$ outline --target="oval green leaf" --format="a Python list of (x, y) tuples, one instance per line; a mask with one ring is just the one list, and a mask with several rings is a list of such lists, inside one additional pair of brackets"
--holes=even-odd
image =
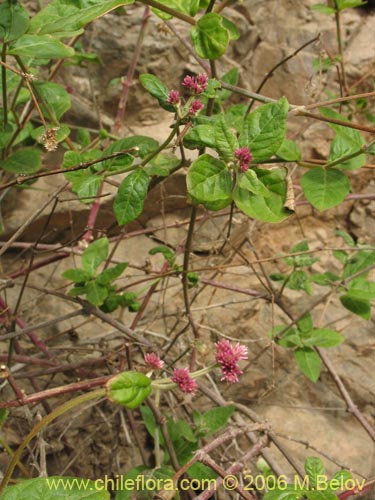
[(223, 18), (219, 14), (213, 13), (208, 13), (201, 17), (196, 26), (193, 27), (191, 31), (191, 36), (196, 52), (201, 58), (213, 60), (222, 56), (225, 52), (229, 42), (229, 38), (230, 38), (228, 29), (223, 26)]
[(151, 381), (147, 376), (141, 373), (133, 371), (121, 373), (111, 378), (106, 385), (108, 399), (130, 409), (133, 409), (137, 407), (148, 397), (152, 390)]
[(26, 480), (21, 480), (18, 484), (10, 486), (5, 490), (2, 500), (23, 500), (27, 499), (62, 500), (69, 498), (69, 500), (110, 500), (110, 493), (103, 488), (103, 484), (100, 482), (98, 490), (96, 481), (82, 478), (55, 476), (45, 478), (37, 478)]
[(224, 116), (221, 116), (215, 123), (214, 133), (215, 147), (221, 158), (225, 161), (229, 161), (233, 159), (234, 155), (234, 151), (238, 146), (238, 142), (236, 136), (231, 132), (229, 128), (226, 124)]
[(116, 198), (115, 198), (113, 207), (115, 216), (119, 225), (126, 224), (136, 219), (142, 212), (149, 185), (150, 179), (146, 172), (142, 169), (138, 169), (133, 172), (124, 179), (119, 188)]
[(105, 237), (97, 240), (90, 244), (87, 248), (83, 253), (81, 258), (83, 269), (89, 273), (90, 275), (94, 275), (99, 265), (107, 259), (109, 246), (108, 239)]
[(318, 355), (313, 349), (306, 347), (302, 348), (298, 348), (294, 353), (294, 356), (299, 367), (303, 374), (307, 376), (311, 381), (315, 382), (318, 380), (320, 373), (320, 367), (321, 363)]
[(278, 151), (282, 144), (286, 133), (286, 123), (289, 106), (287, 99), (284, 97), (274, 103), (265, 104), (248, 115), (244, 122), (240, 138), (240, 146), (245, 146), (249, 147), (255, 161), (260, 161), (268, 159)]
[(74, 49), (65, 45), (60, 41), (49, 35), (34, 35), (26, 34), (17, 39), (17, 41), (13, 44), (12, 44), (9, 50), (9, 54), (24, 57), (50, 59), (70, 57), (74, 55)]
[(167, 103), (167, 101), (169, 94), (169, 90), (167, 86), (159, 79), (155, 76), (151, 74), (142, 74), (139, 79), (144, 88), (154, 97), (157, 99), (161, 107), (167, 111), (174, 112), (175, 110), (174, 106)]
[(214, 128), (212, 125), (204, 124), (193, 126), (185, 136), (183, 140), (184, 146), (189, 149), (200, 149), (206, 147), (215, 148), (214, 132)]
[(40, 169), (41, 165), (41, 152), (34, 148), (25, 148), (17, 151), (4, 160), (0, 161), (0, 168), (12, 173), (19, 174), (31, 174), (35, 172)]
[(316, 208), (321, 211), (331, 208), (339, 204), (343, 201), (350, 190), (350, 184), (346, 175), (342, 172), (336, 169), (326, 169), (319, 167), (317, 167), (305, 173), (301, 179), (301, 186), (307, 200)]
[(194, 161), (189, 169), (187, 177), (187, 189), (190, 195), (200, 203), (209, 202), (215, 202), (228, 199), (231, 195), (231, 190), (232, 182), (231, 175), (224, 162), (221, 161), (207, 154), (204, 154)]
[(0, 41), (9, 42), (18, 38), (26, 32), (29, 22), (29, 16), (26, 10), (22, 7), (20, 3), (7, 0), (0, 5)]

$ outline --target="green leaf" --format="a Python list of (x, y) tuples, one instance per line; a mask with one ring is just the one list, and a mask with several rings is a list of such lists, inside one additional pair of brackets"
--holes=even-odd
[[(239, 71), (237, 67), (235, 67), (230, 70), (221, 77), (221, 81), (228, 83), (232, 85), (237, 85), (238, 83), (239, 75)], [(217, 91), (216, 95), (219, 102), (222, 103), (229, 99), (232, 94), (232, 91), (226, 89), (222, 89)]]
[(24, 148), (17, 151), (11, 155), (6, 159), (0, 161), (0, 168), (9, 172), (16, 174), (33, 174), (41, 168), (41, 152), (37, 149), (29, 147), (30, 148)]
[(106, 269), (97, 276), (96, 281), (98, 283), (101, 285), (107, 285), (118, 278), (124, 271), (127, 267), (129, 263), (119, 263), (113, 267), (109, 268)]
[(70, 500), (110, 500), (110, 493), (102, 488), (102, 483), (100, 486), (100, 492), (96, 490), (96, 482), (88, 479), (59, 476), (52, 476), (45, 478), (37, 478), (26, 480), (21, 480), (18, 484), (7, 487), (3, 495), (2, 500), (32, 500), (36, 499), (51, 500), (65, 500), (67, 497)]
[(197, 54), (200, 58), (213, 60), (222, 56), (225, 52), (229, 42), (229, 33), (227, 28), (223, 26), (223, 17), (215, 13), (208, 13), (201, 17), (195, 26), (191, 30), (191, 37)]
[(105, 237), (97, 240), (90, 244), (87, 248), (83, 253), (81, 258), (83, 269), (92, 275), (94, 275), (99, 265), (107, 259), (109, 246), (108, 243), (108, 239)]
[(309, 279), (310, 277), (310, 281), (315, 283), (321, 286), (329, 286), (336, 281), (337, 281), (341, 278), (334, 274), (329, 272), (324, 272), (326, 273), (322, 273), (310, 274)]
[(348, 246), (350, 246), (354, 248), (356, 247), (356, 244), (350, 234), (345, 231), (341, 230), (336, 230), (335, 234), (338, 236), (340, 236)]
[(345, 483), (347, 481), (353, 479), (351, 472), (350, 472), (346, 470), (340, 470), (334, 474), (329, 482), (329, 484), (330, 488), (334, 491), (340, 489), (341, 489), (341, 485)]
[(130, 500), (133, 495), (134, 491), (130, 488), (126, 488), (127, 483), (125, 482), (128, 480), (135, 481), (130, 484), (135, 484), (138, 476), (142, 476), (142, 473), (148, 469), (144, 466), (138, 466), (140, 467), (135, 467), (131, 469), (124, 475), (120, 476), (119, 481), (120, 479), (120, 485), (124, 485), (126, 489), (117, 490), (115, 497), (115, 500)]
[(138, 78), (143, 86), (151, 95), (157, 99), (161, 107), (166, 110), (171, 112), (175, 112), (175, 107), (167, 103), (167, 101), (169, 94), (169, 88), (160, 80), (155, 76), (151, 74), (143, 74)]
[(222, 114), (219, 119), (216, 121), (214, 131), (215, 148), (219, 154), (221, 158), (225, 161), (231, 161), (234, 157), (234, 151), (238, 146), (238, 142), (236, 136), (231, 132), (226, 124), (225, 119)]
[(308, 457), (305, 462), (304, 468), (309, 479), (309, 486), (313, 488), (317, 487), (318, 476), (324, 476), (325, 472), (324, 466), (320, 458), (316, 457)]
[(240, 37), (240, 32), (236, 25), (234, 23), (224, 16), (222, 16), (222, 24), (228, 31), (230, 40), (238, 40)]
[(313, 322), (312, 317), (310, 313), (306, 313), (297, 323), (297, 325), (300, 332), (305, 333), (311, 332), (313, 328)]
[(324, 348), (328, 348), (336, 346), (342, 343), (345, 339), (342, 335), (335, 331), (330, 329), (326, 329), (314, 328), (313, 330), (303, 337), (303, 342), (305, 346), (309, 347), (316, 346)]
[(269, 197), (271, 194), (269, 190), (265, 186), (262, 181), (260, 181), (256, 173), (253, 169), (250, 169), (245, 172), (237, 175), (236, 183), (240, 189), (244, 189), (251, 192), (251, 193), (265, 197)]
[(304, 491), (296, 488), (292, 485), (287, 485), (286, 489), (281, 490), (277, 489), (274, 489), (268, 492), (264, 495), (263, 500), (301, 500), (303, 495)]
[[(155, 417), (152, 411), (148, 406), (142, 405), (140, 409), (142, 416), (143, 421), (147, 430), (151, 437), (155, 438), (156, 422)], [(160, 444), (164, 445), (164, 438), (159, 427), (158, 432), (159, 436)]]
[(64, 174), (67, 180), (72, 183), (72, 191), (76, 193), (82, 203), (89, 204), (93, 202), (96, 196), (104, 178), (103, 176), (99, 176), (96, 174), (92, 174), (88, 169), (72, 172), (68, 172)]
[(87, 283), (85, 288), (86, 288), (87, 299), (89, 303), (95, 306), (99, 306), (103, 304), (108, 295), (108, 288), (105, 286), (99, 284), (96, 280), (92, 280)]
[(65, 45), (61, 42), (50, 35), (35, 35), (25, 34), (16, 40), (10, 47), (8, 53), (11, 55), (15, 55), (23, 57), (37, 58), (50, 59), (72, 57), (74, 54), (74, 49)]
[(82, 269), (69, 269), (62, 273), (63, 277), (68, 280), (72, 281), (76, 283), (84, 283), (89, 280), (94, 276), (90, 273)]
[(84, 148), (90, 145), (91, 141), (90, 133), (87, 129), (83, 128), (79, 128), (77, 132), (77, 135), (76, 140), (81, 147)]
[(345, 308), (357, 315), (367, 320), (371, 319), (371, 304), (369, 300), (359, 298), (349, 292), (346, 294), (340, 297), (340, 301)]
[(168, 263), (172, 266), (174, 265), (175, 255), (175, 253), (168, 247), (164, 245), (160, 245), (149, 250), (149, 254), (151, 255), (155, 255), (159, 253), (160, 253), (164, 256)]
[(147, 376), (141, 373), (133, 371), (121, 373), (111, 378), (106, 385), (108, 399), (130, 409), (133, 409), (137, 407), (148, 397), (152, 390), (151, 381)]
[(213, 408), (201, 414), (196, 413), (194, 419), (200, 433), (204, 436), (208, 436), (213, 434), (222, 428), (227, 424), (229, 419), (235, 410), (235, 406), (231, 405), (227, 406)]
[(190, 149), (200, 149), (205, 147), (209, 147), (213, 149), (216, 147), (214, 136), (214, 127), (211, 125), (203, 124), (201, 125), (197, 125), (190, 129), (188, 133), (184, 136), (183, 142), (184, 146)]
[(253, 161), (260, 161), (268, 159), (278, 151), (282, 144), (285, 137), (286, 129), (286, 122), (289, 105), (285, 97), (276, 102), (263, 105), (247, 116), (244, 121), (240, 139), (240, 146), (248, 146), (253, 156)]
[(217, 475), (211, 468), (200, 462), (196, 462), (191, 466), (186, 471), (190, 478), (197, 479), (195, 480), (202, 481), (206, 481), (211, 479), (214, 480), (217, 478)]
[(357, 0), (337, 0), (337, 6), (339, 11), (350, 8), (352, 8), (363, 5), (366, 5), (367, 1)]
[(39, 95), (42, 100), (41, 104), (41, 108), (45, 116), (49, 117), (48, 113), (44, 105), (43, 106), (43, 101), (47, 103), (49, 109), (53, 112), (56, 119), (59, 120), (62, 116), (71, 106), (71, 100), (69, 95), (67, 91), (60, 85), (50, 82), (35, 82), (35, 88)]
[(177, 168), (181, 164), (181, 160), (174, 155), (169, 153), (160, 153), (150, 161), (144, 168), (149, 176), (154, 176), (165, 177), (169, 175), (173, 169)]
[(361, 276), (355, 279), (354, 279), (349, 282), (349, 291), (351, 296), (361, 299), (371, 300), (375, 299), (375, 282), (370, 282), (366, 280)]
[(320, 373), (320, 367), (321, 363), (318, 355), (313, 349), (306, 347), (302, 348), (298, 348), (294, 353), (294, 356), (299, 367), (303, 374), (307, 376), (311, 381), (315, 382), (318, 380)]
[(346, 175), (340, 171), (334, 168), (328, 169), (317, 167), (305, 173), (301, 179), (301, 186), (307, 200), (316, 208), (321, 211), (331, 208), (338, 205), (343, 201), (350, 190), (350, 184)]
[[(290, 266), (297, 267), (302, 267), (311, 266), (315, 261), (316, 263), (319, 259), (314, 257), (310, 254), (302, 254), (291, 257), (287, 257), (284, 259)], [(307, 240), (303, 240), (295, 245), (291, 248), (290, 253), (309, 252), (309, 246)]]
[(300, 270), (296, 270), (291, 273), (290, 278), (286, 286), (290, 289), (295, 290), (303, 290), (310, 295), (312, 294), (312, 289), (310, 284), (309, 277), (306, 273), (305, 271)]
[(0, 429), (1, 429), (5, 422), (9, 414), (9, 410), (4, 408), (1, 408), (0, 411)]
[(299, 147), (297, 143), (293, 141), (285, 139), (284, 139), (283, 143), (282, 143), (280, 148), (277, 150), (276, 155), (280, 158), (284, 160), (292, 162), (293, 161), (297, 161), (301, 160), (302, 155)]
[[(143, 158), (156, 149), (159, 145), (158, 141), (148, 136), (136, 135), (118, 140), (111, 144), (104, 152), (104, 156), (111, 154), (115, 152), (120, 152), (135, 147), (139, 149), (138, 153), (128, 154), (118, 158), (104, 161), (103, 164), (105, 168), (113, 170), (126, 167), (126, 166), (131, 165), (135, 155), (138, 154), (140, 158)], [(129, 161), (131, 157), (131, 161)]]
[(115, 216), (119, 225), (124, 225), (136, 219), (142, 212), (149, 185), (150, 179), (146, 172), (139, 168), (126, 177), (120, 185), (116, 198), (115, 198), (113, 207)]
[(26, 32), (29, 22), (29, 16), (26, 10), (20, 3), (9, 0), (6, 0), (4, 3), (0, 4), (0, 39), (7, 43), (20, 37)]
[(236, 185), (233, 194), (234, 201), (237, 207), (250, 217), (262, 221), (276, 223), (286, 219), (291, 214), (288, 210), (284, 208), (286, 189), (285, 178), (286, 174), (285, 169), (278, 169), (270, 170), (253, 168), (254, 171), (259, 179), (268, 190), (267, 197), (260, 195), (256, 195)]
[(74, 36), (83, 33), (82, 29), (85, 25), (118, 7), (124, 5), (132, 4), (135, 0), (95, 0), (88, 2), (73, 2), (69, 0), (53, 0), (44, 8), (31, 19), (28, 32), (35, 34), (51, 34), (63, 38)]
[[(375, 251), (361, 250), (351, 257), (350, 257), (345, 266), (343, 274), (343, 278), (347, 278), (354, 274), (358, 273), (358, 272), (363, 270), (372, 265), (375, 264)], [(366, 277), (370, 270), (362, 274), (362, 277)]]
[(187, 189), (190, 195), (196, 199), (199, 203), (211, 202), (215, 202), (219, 200), (225, 200), (230, 197), (232, 184), (231, 175), (224, 162), (221, 161), (205, 153), (192, 163), (187, 174)]
[[(360, 151), (357, 145), (348, 142), (348, 138), (341, 133), (338, 132), (336, 136), (331, 143), (329, 158), (329, 162), (337, 161), (346, 156), (354, 154)], [(340, 168), (344, 170), (355, 170), (361, 168), (365, 164), (366, 160), (366, 154), (359, 154), (353, 158), (348, 160), (344, 160), (340, 163), (336, 165), (336, 168)], [(358, 132), (357, 130), (353, 132)]]
[[(306, 492), (305, 495), (308, 500), (338, 500), (338, 498), (334, 493), (329, 490), (322, 487), (319, 490)], [(324, 485), (325, 487), (325, 482)]]
[(312, 11), (313, 10), (320, 11), (318, 12), (329, 15), (334, 14), (335, 14), (336, 10), (335, 9), (324, 4), (318, 3), (311, 6)]

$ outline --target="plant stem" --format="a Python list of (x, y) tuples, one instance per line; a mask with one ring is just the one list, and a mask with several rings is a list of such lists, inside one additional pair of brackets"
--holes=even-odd
[(196, 22), (194, 18), (183, 13), (173, 9), (165, 5), (160, 3), (155, 0), (140, 0), (141, 2), (154, 8), (158, 9), (171, 15), (175, 18), (181, 19), (182, 20), (194, 26), (196, 25)]
[(335, 13), (336, 31), (337, 35), (338, 49), (340, 57), (340, 64), (342, 80), (342, 85), (346, 93), (347, 89), (346, 72), (345, 73), (344, 56), (343, 45), (341, 27), (341, 20), (340, 13), (337, 2), (338, 1), (334, 0), (335, 6)]
[(32, 430), (25, 438), (16, 451), (9, 464), (6, 471), (5, 471), (3, 479), (0, 484), (0, 497), (8, 483), (15, 468), (24, 450), (35, 436), (50, 423), (54, 420), (68, 411), (83, 403), (87, 402), (93, 399), (103, 397), (105, 394), (105, 389), (102, 388), (79, 396), (61, 405), (55, 409), (49, 414), (44, 417)]

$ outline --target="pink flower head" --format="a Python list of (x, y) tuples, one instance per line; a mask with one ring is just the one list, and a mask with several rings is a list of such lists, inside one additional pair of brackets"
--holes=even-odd
[(195, 94), (200, 94), (206, 90), (208, 82), (208, 77), (204, 74), (200, 74), (196, 77), (195, 77), (188, 75), (183, 79), (182, 85), (188, 88)]
[(153, 353), (149, 353), (144, 356), (144, 359), (146, 363), (150, 368), (157, 369), (161, 369), (164, 365), (164, 361), (161, 360), (158, 356), (158, 355), (152, 352)]
[(252, 155), (248, 147), (243, 147), (235, 150), (234, 153), (235, 156), (239, 161), (240, 172), (245, 172), (249, 169), (249, 165), (252, 159)]
[(189, 393), (195, 393), (198, 387), (197, 382), (191, 378), (189, 370), (186, 367), (181, 369), (174, 369), (173, 374), (171, 378), (172, 382), (176, 383), (179, 387), (182, 392)]
[(204, 104), (199, 100), (194, 100), (196, 101), (193, 101), (189, 110), (189, 114), (193, 116), (198, 112), (204, 108)]
[(238, 376), (243, 373), (238, 365), (238, 361), (248, 359), (248, 352), (247, 347), (238, 343), (236, 345), (232, 345), (228, 340), (224, 339), (215, 344), (216, 346), (216, 353), (215, 355), (217, 363), (221, 366), (223, 376), (222, 376), (221, 380), (225, 380), (230, 383), (235, 383), (239, 381)]
[(180, 96), (178, 91), (174, 90), (171, 90), (169, 93), (167, 101), (168, 104), (175, 105), (179, 104), (180, 100)]

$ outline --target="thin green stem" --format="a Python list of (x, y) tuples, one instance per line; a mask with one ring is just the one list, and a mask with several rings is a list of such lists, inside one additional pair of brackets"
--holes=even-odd
[(155, 0), (141, 0), (141, 2), (154, 8), (158, 9), (171, 15), (175, 18), (181, 19), (182, 20), (194, 26), (196, 25), (196, 21), (193, 17), (189, 16), (188, 15), (173, 9), (165, 5), (160, 3)]
[[(180, 120), (177, 120), (175, 123), (171, 132), (167, 139), (156, 149), (149, 154), (141, 163), (140, 166), (144, 166), (156, 156), (164, 149), (169, 145), (173, 138), (178, 132), (178, 131), (180, 124)], [(120, 171), (116, 171), (116, 174), (122, 172)]]
[(88, 401), (105, 396), (106, 390), (103, 388), (81, 395), (61, 405), (55, 409), (49, 414), (44, 417), (31, 431), (22, 442), (14, 454), (4, 474), (3, 479), (0, 484), (0, 496), (1, 496), (8, 483), (17, 464), (24, 450), (35, 436), (50, 423), (55, 419), (79, 405)]
[(2, 91), (3, 113), (3, 122), (4, 128), (5, 128), (8, 122), (8, 115), (7, 92), (7, 83), (6, 68), (5, 66), (6, 62), (6, 57), (7, 45), (5, 42), (2, 49), (1, 60), (4, 65), (2, 64), (1, 70), (2, 86)]

